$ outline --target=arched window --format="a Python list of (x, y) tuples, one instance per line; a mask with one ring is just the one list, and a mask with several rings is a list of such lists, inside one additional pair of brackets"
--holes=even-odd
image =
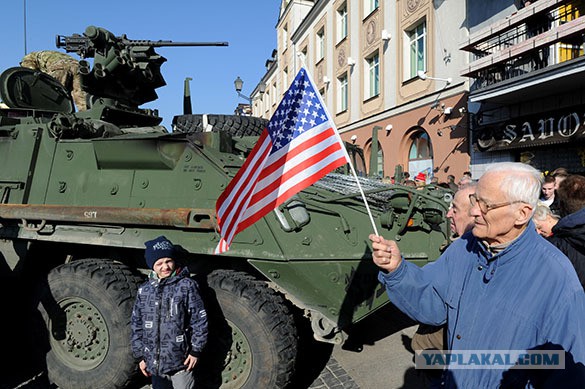
[(426, 176), (427, 182), (429, 181), (433, 170), (433, 154), (431, 141), (429, 136), (424, 130), (420, 129), (412, 133), (410, 137), (411, 145), (409, 151), (409, 173), (413, 179), (417, 174), (423, 172)]

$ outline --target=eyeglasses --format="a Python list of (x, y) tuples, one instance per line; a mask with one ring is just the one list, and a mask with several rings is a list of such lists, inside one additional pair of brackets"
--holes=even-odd
[(477, 204), (479, 206), (480, 210), (483, 214), (487, 214), (491, 210), (518, 203), (523, 203), (523, 201), (517, 201), (507, 202), (492, 204), (487, 204), (484, 200), (477, 197), (475, 193), (469, 194), (469, 198), (472, 208)]

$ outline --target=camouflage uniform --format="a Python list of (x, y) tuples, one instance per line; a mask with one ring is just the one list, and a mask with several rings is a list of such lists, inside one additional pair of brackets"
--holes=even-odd
[(78, 111), (87, 110), (86, 100), (87, 95), (81, 88), (81, 78), (78, 70), (79, 66), (79, 62), (67, 54), (55, 51), (45, 50), (43, 51), (31, 52), (24, 57), (20, 64), (23, 67), (38, 70), (48, 74), (58, 81), (70, 91), (73, 99)]

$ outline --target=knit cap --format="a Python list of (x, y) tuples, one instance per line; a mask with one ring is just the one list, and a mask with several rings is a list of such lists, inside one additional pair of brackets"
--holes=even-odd
[(161, 258), (174, 258), (175, 251), (174, 246), (165, 236), (160, 236), (155, 239), (145, 242), (146, 249), (145, 252), (145, 258), (147, 266), (151, 269), (153, 269), (153, 266), (156, 261)]
[(415, 180), (417, 181), (421, 181), (425, 182), (426, 180), (426, 174), (422, 172), (420, 172), (416, 175)]

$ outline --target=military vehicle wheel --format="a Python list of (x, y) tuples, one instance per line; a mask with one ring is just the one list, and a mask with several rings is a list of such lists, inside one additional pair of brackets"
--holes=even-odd
[(122, 264), (106, 260), (88, 259), (74, 262), (57, 267), (48, 274), (47, 287), (42, 294), (39, 308), (47, 326), (50, 349), (46, 357), (49, 379), (63, 389), (94, 388), (123, 388), (129, 384), (136, 372), (136, 365), (130, 348), (130, 324), (131, 312), (140, 278), (132, 274), (129, 268)]
[(213, 355), (205, 356), (214, 366), (216, 371), (222, 369), (221, 374), (221, 388), (285, 388), (292, 377), (297, 351), (297, 332), (292, 314), (283, 297), (271, 289), (264, 283), (245, 273), (227, 270), (218, 270), (208, 275), (208, 284), (213, 288), (219, 308), (218, 313), (208, 309), (210, 334), (207, 350)]
[(173, 125), (174, 129), (183, 132), (225, 131), (235, 136), (259, 136), (268, 124), (268, 120), (262, 118), (246, 116), (232, 115), (222, 115), (214, 114), (204, 115), (199, 114), (195, 115), (183, 115), (175, 116), (173, 120)]

